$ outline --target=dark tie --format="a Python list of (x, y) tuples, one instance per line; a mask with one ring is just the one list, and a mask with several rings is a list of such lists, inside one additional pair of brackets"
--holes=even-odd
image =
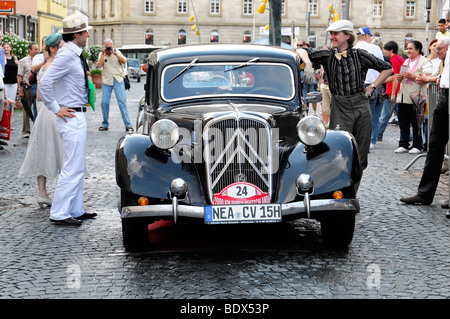
[(86, 60), (82, 53), (80, 55), (81, 63), (83, 68), (85, 81), (86, 91), (87, 89), (87, 96), (89, 102), (89, 88), (87, 72), (88, 67), (87, 64)]

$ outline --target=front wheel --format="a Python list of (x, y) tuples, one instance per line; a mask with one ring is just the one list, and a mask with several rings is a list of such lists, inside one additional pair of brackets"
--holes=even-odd
[(137, 252), (147, 250), (150, 248), (150, 243), (149, 232), (148, 228), (149, 224), (153, 222), (152, 220), (145, 218), (133, 218), (129, 219), (122, 219), (122, 226), (123, 244), (126, 250), (132, 252)]
[(356, 213), (348, 212), (344, 213), (340, 212), (331, 212), (326, 216), (322, 217), (320, 221), (321, 225), (322, 236), (324, 244), (327, 248), (336, 249), (346, 249), (350, 244), (353, 238), (355, 226), (355, 217)]

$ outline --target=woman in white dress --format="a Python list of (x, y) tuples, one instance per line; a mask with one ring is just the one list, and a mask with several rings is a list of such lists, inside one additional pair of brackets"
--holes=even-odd
[[(37, 202), (41, 208), (45, 205), (51, 206), (52, 201), (47, 192), (46, 185), (47, 179), (57, 177), (61, 170), (63, 161), (64, 153), (63, 145), (55, 123), (56, 116), (44, 105), (40, 98), (38, 89), (37, 94), (37, 102), (38, 115), (32, 129), (24, 161), (19, 171), (19, 177), (37, 176), (38, 186), (38, 193)], [(42, 67), (38, 75), (38, 88), (40, 80), (53, 61), (59, 48), (63, 46), (64, 42), (60, 33), (54, 33), (46, 37), (45, 43), (46, 49), (49, 54), (49, 59)]]

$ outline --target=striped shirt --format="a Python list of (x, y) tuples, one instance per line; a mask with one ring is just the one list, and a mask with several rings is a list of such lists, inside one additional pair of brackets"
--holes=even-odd
[(323, 67), (328, 79), (330, 91), (332, 94), (344, 96), (351, 96), (365, 91), (365, 80), (368, 69), (373, 69), (379, 72), (392, 69), (391, 65), (383, 60), (377, 58), (370, 53), (362, 49), (347, 49), (347, 58), (343, 57), (340, 61), (335, 57), (336, 49), (324, 50), (326, 49), (318, 49), (304, 48), (308, 53), (311, 62), (320, 63)]

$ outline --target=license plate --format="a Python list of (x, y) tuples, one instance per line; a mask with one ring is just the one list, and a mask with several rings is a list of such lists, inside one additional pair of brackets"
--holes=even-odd
[(210, 224), (247, 223), (258, 223), (281, 222), (281, 204), (248, 204), (246, 205), (223, 205), (205, 206), (205, 223)]

